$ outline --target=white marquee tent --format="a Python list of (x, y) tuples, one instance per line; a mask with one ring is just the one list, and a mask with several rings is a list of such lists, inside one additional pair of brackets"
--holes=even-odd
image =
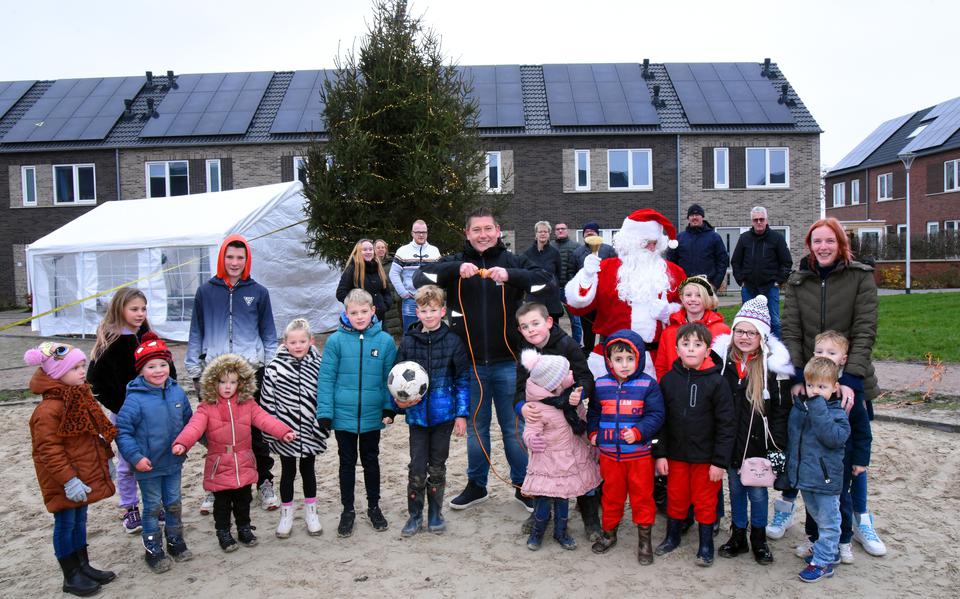
[[(278, 333), (295, 317), (306, 317), (317, 332), (336, 328), (340, 306), (335, 297), (340, 272), (307, 254), (301, 183), (293, 182), (228, 191), (175, 197), (106, 202), (26, 247), (28, 277), (35, 315), (96, 294), (130, 281), (147, 295), (149, 321), (163, 338), (185, 341), (188, 337), (193, 300), (197, 287), (215, 273), (220, 242), (229, 234), (242, 234), (252, 243), (252, 277), (269, 289)], [(111, 292), (34, 320), (32, 328), (44, 336), (63, 334), (94, 334), (112, 296)]]

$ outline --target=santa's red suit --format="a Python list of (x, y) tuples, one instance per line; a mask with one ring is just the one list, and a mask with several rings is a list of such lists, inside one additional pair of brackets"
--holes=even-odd
[[(654, 363), (656, 348), (662, 329), (668, 324), (669, 316), (680, 309), (678, 289), (686, 275), (681, 267), (666, 260), (660, 255), (671, 243), (675, 245), (675, 229), (670, 221), (654, 210), (644, 209), (636, 211), (626, 218), (618, 236), (617, 249), (622, 255), (628, 240), (633, 241), (634, 251), (652, 252), (647, 249), (634, 249), (645, 241), (658, 241), (656, 255), (649, 267), (666, 271), (667, 284), (644, 297), (627, 301), (621, 298), (619, 275), (623, 264), (620, 257), (609, 258), (599, 262), (599, 272), (596, 272), (596, 257), (588, 256), (583, 268), (570, 280), (565, 288), (568, 308), (571, 314), (582, 316), (597, 311), (592, 328), (595, 332), (605, 337), (621, 329), (631, 329), (640, 335), (647, 344), (647, 354), (644, 369), (655, 378)], [(607, 374), (601, 345), (597, 345), (588, 361), (594, 374)]]

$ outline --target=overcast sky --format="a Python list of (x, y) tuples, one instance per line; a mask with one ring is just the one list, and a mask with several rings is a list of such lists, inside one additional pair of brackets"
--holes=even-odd
[[(591, 62), (686, 62), (761, 61), (768, 56), (776, 62), (822, 128), (821, 157), (823, 164), (833, 165), (881, 122), (960, 95), (955, 38), (960, 20), (960, 3), (955, 0), (810, 0), (790, 2), (662, 0), (419, 0), (411, 3), (412, 11), (442, 36), (444, 54), (460, 64), (527, 64)], [(189, 73), (202, 72), (312, 69), (333, 67), (334, 57), (360, 42), (372, 12), (368, 0), (234, 0), (230, 1), (174, 0), (143, 2), (136, 0), (33, 0), (5, 3), (2, 13), (5, 24), (0, 41), (0, 81), (141, 74), (145, 71)]]

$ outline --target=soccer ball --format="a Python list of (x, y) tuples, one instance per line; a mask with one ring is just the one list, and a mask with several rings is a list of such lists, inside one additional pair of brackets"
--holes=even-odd
[(390, 371), (387, 381), (388, 390), (395, 399), (401, 401), (408, 401), (414, 397), (422, 397), (427, 393), (429, 382), (428, 374), (418, 363), (411, 361), (397, 363)]

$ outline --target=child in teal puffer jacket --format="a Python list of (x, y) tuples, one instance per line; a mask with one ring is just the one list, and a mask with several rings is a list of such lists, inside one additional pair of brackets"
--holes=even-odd
[(381, 323), (376, 320), (372, 296), (362, 289), (353, 289), (344, 300), (345, 311), (341, 318), (340, 328), (326, 342), (319, 374), (317, 396), (317, 419), (321, 427), (334, 432), (338, 444), (340, 489), (343, 509), (337, 531), (339, 538), (352, 535), (355, 519), (354, 502), (355, 470), (358, 454), (363, 467), (368, 506), (367, 514), (375, 530), (384, 532), (389, 526), (379, 507), (380, 490), (379, 451), (380, 430), (393, 421), (392, 399), (387, 389), (386, 379), (396, 360), (396, 347), (392, 337), (382, 330)]

